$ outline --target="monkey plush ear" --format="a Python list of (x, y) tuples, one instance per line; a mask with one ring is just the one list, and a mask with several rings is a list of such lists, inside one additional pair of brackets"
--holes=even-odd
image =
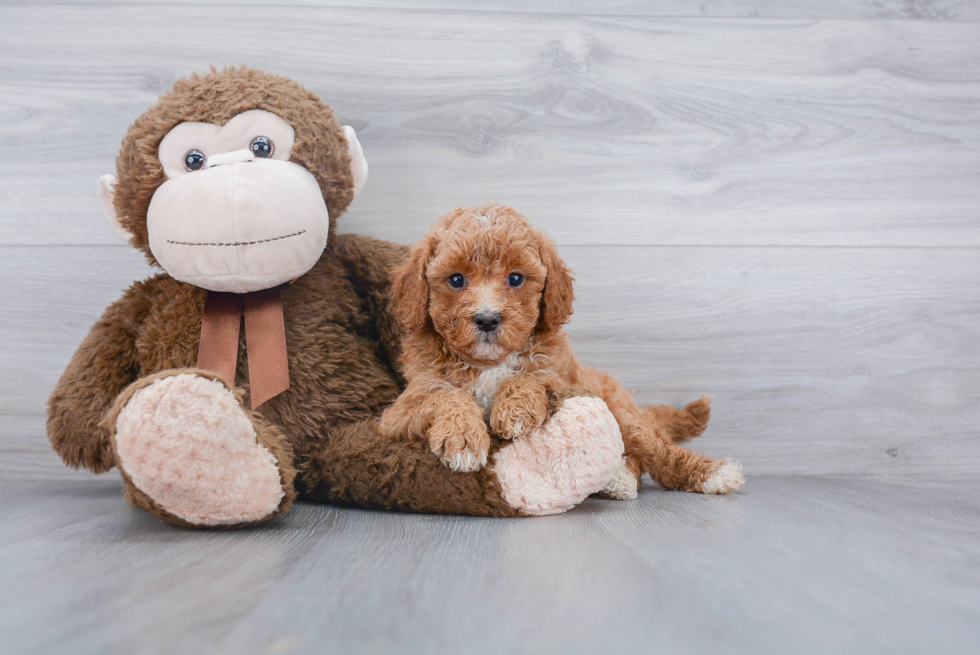
[(114, 187), (117, 181), (116, 175), (106, 174), (99, 178), (97, 186), (97, 193), (103, 209), (110, 225), (114, 233), (124, 241), (131, 242), (133, 237), (132, 233), (122, 226), (115, 209), (113, 201), (114, 195)]
[(354, 195), (357, 196), (367, 180), (368, 172), (368, 164), (364, 156), (362, 148), (352, 127), (348, 126), (343, 126), (344, 135), (348, 143), (348, 148), (351, 160), (351, 172), (353, 177), (354, 187)]

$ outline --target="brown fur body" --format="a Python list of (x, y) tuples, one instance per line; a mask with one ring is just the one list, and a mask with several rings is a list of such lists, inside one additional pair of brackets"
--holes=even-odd
[[(710, 414), (708, 400), (703, 398), (680, 410), (663, 406), (640, 409), (618, 381), (600, 370), (580, 365), (562, 328), (572, 314), (572, 275), (558, 255), (553, 243), (531, 227), (523, 216), (505, 205), (458, 209), (445, 215), (414, 249), (408, 261), (395, 274), (395, 307), (407, 329), (401, 358), (409, 386), (383, 417), (382, 430), (395, 439), (427, 438), (433, 451), (452, 467), (469, 461), (484, 462), (492, 437), (514, 439), (539, 426), (548, 418), (548, 394), (564, 389), (581, 388), (603, 399), (617, 420), (625, 443), (628, 469), (636, 476), (648, 471), (663, 487), (696, 492), (721, 463), (676, 445), (703, 432)], [(484, 333), (474, 322), (481, 311), (500, 315), (499, 327)], [(466, 285), (456, 289), (450, 283), (453, 276), (462, 276)], [(523, 278), (517, 286), (507, 281), (513, 273)]]
[[(289, 390), (262, 405), (260, 413), (268, 428), (256, 425), (260, 438), (272, 428), (284, 436), (290, 456), (284, 460), (299, 470), (298, 491), (302, 497), (345, 504), (418, 511), (500, 515), (515, 513), (495, 495), (492, 472), (469, 476), (452, 475), (420, 443), (393, 445), (379, 434), (376, 417), (397, 397), (403, 387), (396, 366), (400, 335), (395, 318), (388, 311), (388, 271), (406, 257), (407, 247), (356, 235), (337, 236), (314, 269), (283, 291), (291, 382)], [(55, 449), (69, 465), (104, 473), (115, 465), (109, 430), (100, 423), (116, 399), (130, 384), (170, 369), (192, 370), (196, 363), (205, 291), (162, 274), (133, 285), (120, 300), (109, 307), (77, 351), (49, 401), (49, 434)], [(247, 403), (248, 395), (247, 356), (242, 335), (237, 378)], [(127, 495), (140, 496), (139, 490), (127, 483)], [(138, 504), (152, 510), (148, 502)]]
[[(247, 411), (260, 443), (276, 455), (285, 496), (278, 512), (285, 511), (296, 494), (320, 501), (405, 510), (503, 516), (517, 514), (501, 499), (491, 470), (460, 476), (442, 466), (423, 443), (394, 444), (380, 436), (376, 417), (400, 394), (404, 383), (398, 370), (401, 330), (389, 307), (391, 269), (407, 257), (407, 247), (365, 237), (336, 234), (335, 222), (354, 197), (350, 161), (341, 127), (325, 104), (293, 81), (242, 67), (182, 79), (129, 129), (118, 158), (114, 205), (124, 227), (134, 235), (131, 243), (156, 264), (147, 242), (146, 211), (154, 192), (166, 179), (156, 153), (166, 132), (185, 120), (221, 124), (245, 110), (262, 109), (275, 113), (294, 126), (296, 137), (290, 160), (306, 167), (318, 181), (330, 215), (328, 246), (313, 269), (282, 290), (291, 388), (263, 404), (257, 413)], [(116, 465), (112, 421), (130, 396), (157, 376), (188, 372), (195, 374), (206, 291), (163, 273), (135, 284), (107, 309), (77, 350), (49, 400), (48, 433), (53, 446), (67, 464), (101, 473)], [(142, 493), (122, 471), (128, 499), (170, 522), (185, 525)], [(247, 355), (242, 334), (237, 369), (238, 397), (248, 399)]]

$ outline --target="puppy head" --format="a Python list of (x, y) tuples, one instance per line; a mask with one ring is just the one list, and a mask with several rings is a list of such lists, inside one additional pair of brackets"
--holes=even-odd
[(481, 206), (455, 209), (441, 218), (427, 237), (415, 246), (408, 261), (394, 273), (395, 312), (410, 333), (430, 332), (439, 335), (451, 350), (477, 365), (491, 365), (522, 349), (533, 334), (560, 329), (572, 314), (572, 275), (559, 257), (552, 241), (530, 226), (525, 217), (507, 206)]

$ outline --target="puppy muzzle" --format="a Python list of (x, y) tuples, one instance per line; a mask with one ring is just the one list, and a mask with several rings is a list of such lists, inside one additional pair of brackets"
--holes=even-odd
[(499, 311), (481, 310), (474, 315), (473, 320), (479, 331), (486, 334), (496, 331), (500, 325), (502, 316)]

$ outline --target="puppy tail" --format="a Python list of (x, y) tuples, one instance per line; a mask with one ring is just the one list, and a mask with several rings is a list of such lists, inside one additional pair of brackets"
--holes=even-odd
[(704, 431), (710, 418), (710, 405), (712, 398), (704, 396), (687, 404), (682, 410), (666, 405), (654, 405), (641, 408), (642, 415), (654, 428), (657, 434), (668, 443), (680, 443), (701, 435)]

